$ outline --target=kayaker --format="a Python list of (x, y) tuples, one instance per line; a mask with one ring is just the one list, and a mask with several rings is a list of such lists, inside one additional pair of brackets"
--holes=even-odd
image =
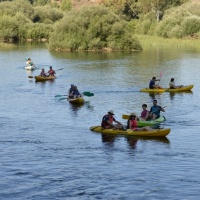
[(73, 98), (73, 93), (72, 93), (74, 90), (74, 84), (71, 84), (71, 86), (68, 92), (68, 94), (69, 98)]
[(33, 66), (33, 62), (32, 62), (31, 58), (28, 58), (26, 64), (26, 66)]
[(82, 97), (82, 96), (78, 90), (77, 86), (73, 86), (72, 92), (71, 92), (69, 96), (71, 97), (69, 98), (73, 97), (71, 98), (78, 98)]
[(127, 129), (130, 129), (136, 131), (152, 131), (153, 129), (151, 127), (147, 126), (139, 128), (138, 129), (138, 124), (137, 117), (135, 113), (131, 113), (129, 118), (127, 122)]
[(184, 86), (182, 85), (180, 85), (176, 86), (174, 81), (174, 77), (173, 79), (172, 77), (169, 83), (169, 85), (170, 89), (181, 88)]
[(153, 101), (153, 105), (150, 110), (150, 116), (149, 114), (150, 118), (150, 119), (154, 120), (160, 117), (160, 111), (165, 112), (164, 108), (162, 108), (162, 107), (157, 105), (157, 101), (155, 98)]
[(55, 76), (56, 72), (52, 69), (52, 66), (48, 67), (50, 68), (49, 72), (48, 70), (49, 76)]
[(141, 113), (140, 120), (142, 121), (146, 121), (149, 117), (150, 112), (147, 110), (147, 104), (143, 104), (142, 107), (143, 111)]
[(160, 81), (160, 79), (156, 79), (156, 77), (154, 77), (150, 80), (149, 85), (149, 89), (153, 89), (160, 88), (158, 89), (163, 88), (157, 84), (155, 84), (156, 81)]
[[(115, 115), (113, 110), (111, 110), (107, 112), (109, 113), (105, 115), (104, 115), (102, 119), (102, 123), (101, 124), (102, 128), (107, 129), (120, 129), (124, 130), (124, 128), (122, 124), (114, 118), (114, 114)], [(114, 121), (115, 123), (115, 124), (113, 123)]]
[(44, 69), (43, 68), (40, 74), (41, 77), (47, 77), (47, 76)]

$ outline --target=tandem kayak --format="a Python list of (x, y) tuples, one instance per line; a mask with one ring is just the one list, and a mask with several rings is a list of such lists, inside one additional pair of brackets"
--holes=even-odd
[[(167, 119), (163, 116), (160, 116), (160, 117), (154, 120), (146, 121), (138, 121), (138, 127), (150, 126), (158, 124), (163, 122)], [(130, 115), (127, 115), (123, 114), (122, 117), (123, 119), (127, 119), (127, 121), (130, 117)]]
[(134, 131), (130, 129), (124, 130), (107, 129), (104, 129), (100, 126), (94, 126), (90, 127), (90, 129), (91, 131), (103, 133), (113, 135), (122, 135), (133, 136), (137, 136), (154, 137), (164, 137), (168, 135), (170, 133), (171, 129), (167, 128), (169, 129), (155, 129), (152, 131)]
[(42, 81), (53, 80), (57, 77), (55, 76), (49, 76), (45, 77), (39, 76), (35, 76), (36, 81)]
[(185, 86), (178, 88), (171, 89), (169, 88), (165, 88), (166, 90), (166, 92), (180, 92), (189, 91), (195, 86), (193, 85), (187, 85), (189, 86)]
[(160, 117), (154, 120), (146, 121), (138, 121), (138, 127), (150, 126), (153, 125), (161, 123), (165, 121), (167, 119), (163, 116), (160, 116)]
[(75, 104), (83, 104), (84, 102), (84, 101), (83, 97), (76, 98), (74, 99), (67, 97), (67, 99), (70, 103)]
[(158, 89), (160, 88), (152, 89), (148, 88), (147, 88), (140, 89), (140, 92), (153, 92), (151, 93), (155, 92), (158, 93), (162, 93), (166, 91), (168, 89), (166, 88), (162, 88)]
[(24, 69), (28, 70), (32, 70), (36, 69), (35, 65), (28, 65), (24, 67), (26, 68)]

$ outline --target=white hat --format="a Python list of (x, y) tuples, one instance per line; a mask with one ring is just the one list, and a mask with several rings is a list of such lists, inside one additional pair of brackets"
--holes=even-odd
[(114, 115), (114, 111), (113, 110), (109, 110), (111, 111), (108, 111), (108, 113)]

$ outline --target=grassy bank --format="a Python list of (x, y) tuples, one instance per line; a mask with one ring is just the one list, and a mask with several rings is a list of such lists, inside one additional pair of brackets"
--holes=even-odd
[(6, 47), (4, 48), (14, 47), (15, 45), (11, 43), (6, 43), (0, 42), (0, 48)]
[(175, 39), (177, 38), (168, 39), (154, 36), (142, 35), (137, 35), (137, 37), (141, 44), (143, 49), (151, 47), (168, 48), (182, 48), (195, 49), (200, 50), (200, 40), (198, 39), (187, 38), (183, 39)]

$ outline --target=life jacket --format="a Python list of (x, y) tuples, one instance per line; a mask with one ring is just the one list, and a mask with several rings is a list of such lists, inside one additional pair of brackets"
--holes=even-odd
[(107, 113), (104, 117), (103, 115), (101, 126), (104, 127), (109, 125), (107, 121), (106, 120), (107, 116), (109, 121), (111, 123), (113, 123), (113, 119), (115, 119), (113, 117), (108, 115)]
[(145, 119), (147, 114), (149, 111), (147, 110), (143, 110), (141, 114), (141, 117)]
[[(137, 128), (138, 128), (138, 124), (137, 120), (133, 119), (129, 119), (127, 122), (127, 129), (133, 129), (133, 130)], [(129, 127), (129, 123), (131, 120), (131, 127)]]
[(49, 75), (50, 75), (54, 76), (55, 72), (55, 71), (51, 69), (51, 70), (48, 71)]

